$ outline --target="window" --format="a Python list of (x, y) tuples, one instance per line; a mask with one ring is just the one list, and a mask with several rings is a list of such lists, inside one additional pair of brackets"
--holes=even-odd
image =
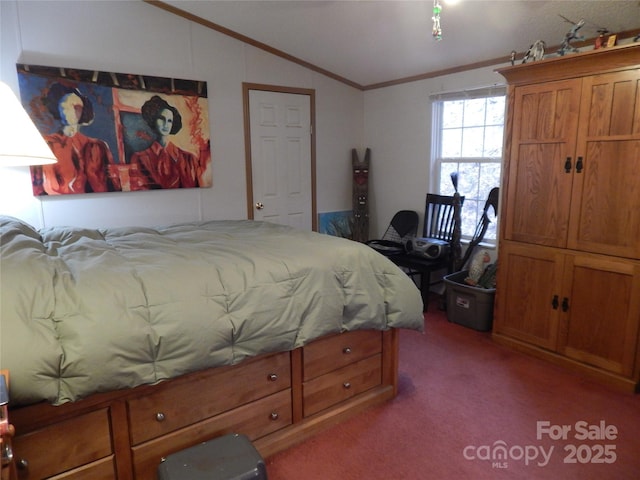
[[(504, 86), (470, 92), (432, 96), (433, 116), (432, 177), (434, 181), (432, 186), (436, 192), (445, 195), (453, 195), (455, 191), (451, 177), (452, 172), (458, 172), (458, 192), (465, 197), (462, 213), (462, 239), (468, 239), (472, 237), (483, 210), (488, 194), (493, 187), (499, 186), (500, 182), (505, 110), (505, 91)], [(490, 211), (491, 224), (483, 240), (488, 243), (495, 243), (497, 236), (497, 222)]]

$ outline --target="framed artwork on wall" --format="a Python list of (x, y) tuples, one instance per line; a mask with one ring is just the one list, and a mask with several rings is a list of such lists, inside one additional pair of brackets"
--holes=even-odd
[(346, 211), (339, 211), (319, 213), (318, 216), (318, 232), (334, 236), (345, 238), (352, 238), (352, 233), (353, 213), (350, 209)]
[(31, 167), (33, 193), (38, 196), (186, 188), (204, 188), (212, 186), (212, 178), (207, 89), (206, 82), (202, 81), (32, 65), (17, 64), (21, 101), (58, 160), (57, 164)]

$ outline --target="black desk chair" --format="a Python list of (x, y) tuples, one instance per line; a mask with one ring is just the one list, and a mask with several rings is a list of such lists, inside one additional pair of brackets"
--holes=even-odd
[(408, 239), (416, 236), (419, 222), (419, 217), (417, 212), (410, 210), (400, 210), (393, 217), (390, 224), (381, 239), (370, 240), (365, 243), (380, 253), (388, 257), (403, 253), (405, 252), (404, 247), (404, 242)]
[(451, 243), (454, 233), (456, 214), (459, 218), (460, 212), (456, 212), (456, 208), (461, 209), (464, 201), (464, 196), (459, 196), (459, 201), (456, 205), (455, 196), (446, 196), (435, 194), (427, 194), (426, 198), (423, 237), (441, 240), (449, 243), (449, 247), (441, 257), (434, 259), (425, 258), (413, 254), (403, 253), (388, 257), (397, 265), (404, 268), (407, 274), (413, 277), (420, 275), (420, 287), (425, 311), (427, 310), (429, 290), (432, 285), (442, 282), (441, 278), (432, 282), (431, 273), (446, 270), (447, 274), (453, 272), (453, 249)]

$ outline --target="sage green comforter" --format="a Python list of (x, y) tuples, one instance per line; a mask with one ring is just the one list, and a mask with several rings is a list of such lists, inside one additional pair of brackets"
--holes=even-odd
[(215, 221), (156, 228), (123, 228), (101, 229), (55, 228), (38, 231), (13, 217), (0, 217), (0, 302), (0, 367), (10, 369), (12, 404), (27, 404), (44, 400), (58, 405), (97, 392), (127, 388), (159, 381), (199, 369), (237, 363), (248, 357), (268, 352), (292, 350), (320, 336), (334, 332), (395, 327), (423, 330), (422, 299), (412, 280), (388, 260), (365, 245), (347, 240), (258, 221)]

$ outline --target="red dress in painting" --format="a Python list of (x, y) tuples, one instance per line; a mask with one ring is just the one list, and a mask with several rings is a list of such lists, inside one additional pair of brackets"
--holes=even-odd
[(164, 147), (157, 140), (147, 149), (133, 154), (131, 158), (131, 190), (182, 188), (189, 188), (198, 187), (201, 170), (197, 157), (191, 153), (183, 150), (171, 143)]
[[(108, 167), (114, 163), (110, 149), (104, 141), (89, 137), (79, 132), (69, 137), (61, 133), (52, 134), (45, 137), (48, 144), (58, 161), (57, 163), (40, 167), (42, 172), (41, 185), (34, 182), (34, 194), (39, 195), (45, 193), (51, 195), (110, 191), (117, 189), (109, 182)], [(37, 173), (33, 177), (40, 179)]]

